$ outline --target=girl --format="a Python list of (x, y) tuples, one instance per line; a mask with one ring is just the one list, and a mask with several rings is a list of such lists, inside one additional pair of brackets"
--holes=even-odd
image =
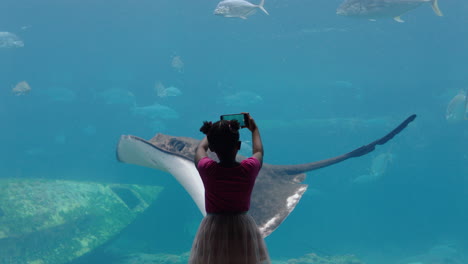
[[(205, 122), (200, 129), (206, 136), (197, 147), (195, 157), (195, 163), (205, 187), (205, 205), (207, 214), (202, 221), (199, 228), (192, 247), (189, 264), (259, 264), (270, 263), (270, 261), (265, 243), (253, 218), (247, 213), (249, 209), (251, 193), (257, 176), (261, 168), (263, 159), (263, 147), (259, 131), (253, 118), (247, 113), (248, 119), (246, 126), (252, 133), (253, 152), (251, 157), (240, 162), (236, 161), (236, 156), (241, 144), (239, 140), (239, 132), (240, 126), (237, 120), (222, 120), (215, 123)], [(220, 162), (209, 158), (207, 152), (208, 148), (216, 154)]]

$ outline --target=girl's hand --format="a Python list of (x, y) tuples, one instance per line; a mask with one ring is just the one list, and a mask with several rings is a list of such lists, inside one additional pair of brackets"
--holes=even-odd
[(245, 114), (247, 115), (247, 119), (248, 121), (246, 125), (247, 128), (252, 132), (257, 129), (257, 126), (254, 120), (250, 115), (249, 113), (244, 112), (241, 114)]

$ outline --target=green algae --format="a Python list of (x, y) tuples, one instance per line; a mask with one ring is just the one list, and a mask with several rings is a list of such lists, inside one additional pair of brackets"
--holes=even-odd
[(188, 263), (189, 253), (185, 253), (181, 255), (167, 254), (151, 254), (137, 253), (135, 254), (131, 254), (126, 256), (119, 261), (118, 264), (175, 264), (184, 264)]
[(285, 263), (290, 264), (364, 264), (364, 262), (360, 261), (358, 258), (353, 255), (349, 255), (329, 256), (320, 256), (314, 253), (310, 253), (297, 259), (290, 259)]
[[(104, 243), (117, 234), (130, 223), (156, 199), (163, 187), (153, 186), (125, 185), (38, 179), (6, 179), (0, 181), (0, 202), (3, 214), (0, 218), (0, 263), (57, 264), (68, 262), (91, 251)], [(114, 191), (115, 189), (124, 190), (127, 196), (133, 196), (132, 205), (128, 206), (125, 200)]]
[[(121, 264), (186, 264), (188, 261), (190, 253), (189, 252), (179, 255), (159, 253), (161, 254), (154, 254), (136, 253), (127, 255), (121, 258), (122, 259), (116, 263)], [(299, 258), (295, 258), (287, 260), (272, 260), (272, 264), (365, 264), (353, 255), (324, 256), (320, 256), (314, 253), (310, 253), (303, 256)]]

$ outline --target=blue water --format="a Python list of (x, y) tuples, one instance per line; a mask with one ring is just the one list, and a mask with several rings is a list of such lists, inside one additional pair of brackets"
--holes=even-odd
[[(211, 14), (218, 1), (161, 0), (153, 1), (1, 0), (0, 5), (0, 31), (15, 33), (24, 43), (24, 47), (0, 49), (0, 177), (50, 178), (72, 180), (157, 185), (166, 187), (159, 199), (127, 228), (123, 230), (118, 240), (126, 241), (134, 252), (179, 254), (189, 251), (193, 238), (193, 228), (202, 218), (195, 205), (179, 184), (169, 174), (116, 162), (115, 148), (121, 134), (130, 134), (149, 139), (158, 132), (179, 136), (202, 138), (198, 130), (203, 120), (216, 120), (220, 114), (249, 111), (258, 122), (266, 150), (265, 162), (273, 164), (293, 164), (320, 160), (344, 153), (380, 137), (414, 112), (419, 116), (408, 128), (386, 145), (377, 147), (375, 153), (307, 174), (309, 190), (289, 217), (266, 241), (273, 260), (292, 258), (314, 252), (325, 255), (354, 254), (368, 263), (393, 263), (426, 253), (433, 247), (450, 244), (462, 255), (468, 255), (468, 121), (451, 124), (444, 119), (448, 102), (461, 90), (468, 87), (468, 4), (460, 0), (450, 1), (440, 0), (439, 6), (446, 16), (436, 17), (429, 5), (425, 4), (403, 16), (405, 23), (398, 23), (389, 18), (372, 21), (336, 16), (335, 12), (340, 0), (291, 1), (267, 0), (265, 6), (271, 16), (258, 12), (246, 20), (219, 17)], [(377, 154), (389, 152), (393, 157), (383, 176), (372, 182), (357, 185), (353, 179), (368, 172)], [(163, 118), (167, 111), (151, 117), (135, 113), (135, 108), (154, 104), (164, 105), (177, 113), (177, 117)], [(159, 98), (153, 89), (157, 81), (181, 89), (181, 96)], [(14, 96), (10, 90), (23, 79), (33, 88), (28, 95)], [(179, 55), (185, 66), (180, 70), (171, 66), (171, 60)]]

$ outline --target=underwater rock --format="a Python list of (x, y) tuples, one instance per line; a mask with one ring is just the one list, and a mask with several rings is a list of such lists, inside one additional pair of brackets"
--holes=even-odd
[[(181, 255), (163, 254), (148, 254), (140, 253), (130, 254), (122, 257), (117, 263), (120, 264), (184, 264), (188, 263), (190, 253), (188, 252)], [(365, 264), (353, 255), (333, 256), (329, 256), (323, 257), (312, 253), (296, 259), (290, 259), (286, 261), (272, 260), (272, 264)]]
[(441, 243), (443, 244), (436, 245), (431, 248), (424, 253), (416, 256), (414, 256), (398, 262), (398, 264), (466, 264), (468, 260), (468, 256), (464, 253), (467, 251), (459, 247), (459, 246), (453, 243)]
[(121, 264), (184, 264), (188, 263), (189, 256), (189, 252), (180, 255), (166, 254), (151, 254), (137, 253), (124, 256), (121, 260), (116, 263)]
[(145, 210), (158, 196), (163, 187), (116, 184), (105, 184), (85, 182), (37, 179), (1, 179), (0, 184), (0, 202), (2, 213), (0, 217), (0, 263), (19, 264), (29, 263), (40, 264), (57, 264), (66, 263), (87, 253), (109, 240), (135, 219), (137, 215)]
[(285, 263), (290, 264), (363, 264), (365, 263), (361, 261), (353, 255), (331, 256), (319, 256), (315, 253), (311, 253), (297, 259), (290, 259)]
[(22, 81), (17, 84), (16, 85), (12, 90), (13, 94), (17, 96), (25, 95), (29, 93), (31, 90), (31, 88), (29, 84), (25, 81)]
[(18, 38), (15, 34), (8, 32), (0, 32), (0, 48), (7, 48), (24, 47), (24, 42)]

